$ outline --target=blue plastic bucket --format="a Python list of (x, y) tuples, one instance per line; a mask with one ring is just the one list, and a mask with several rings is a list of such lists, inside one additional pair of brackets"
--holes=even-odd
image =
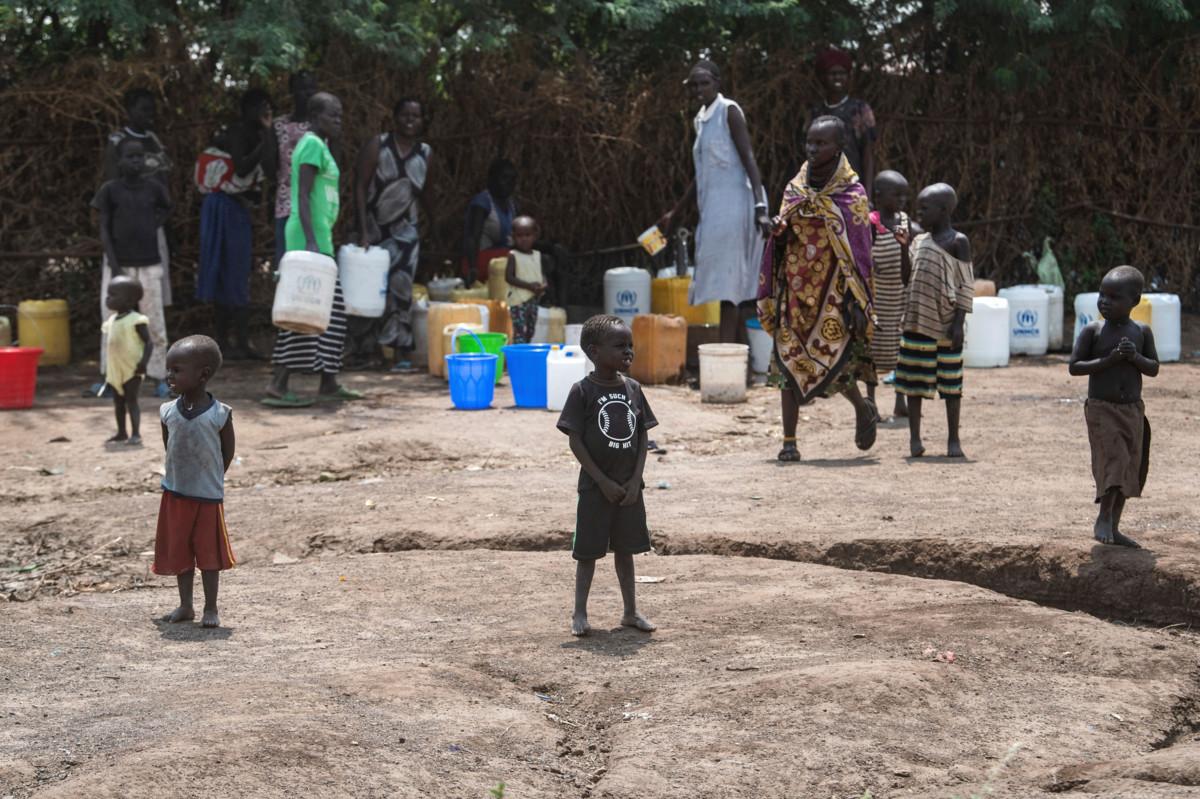
[[(490, 408), (494, 396), (495, 374), (498, 356), (493, 354), (478, 353), (445, 354), (451, 399), (455, 407), (461, 410), (473, 410)], [(480, 350), (484, 348), (475, 338)]]
[(503, 352), (507, 360), (509, 374), (516, 407), (545, 408), (547, 404), (546, 362), (551, 348), (551, 344), (534, 344), (513, 344), (503, 347)]

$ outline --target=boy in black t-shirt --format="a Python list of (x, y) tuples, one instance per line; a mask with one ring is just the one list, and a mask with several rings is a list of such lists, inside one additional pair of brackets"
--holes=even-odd
[(556, 426), (570, 437), (570, 448), (581, 465), (576, 531), (572, 542), (573, 556), (577, 560), (575, 606), (571, 634), (582, 637), (590, 632), (587, 616), (587, 602), (597, 560), (612, 550), (625, 609), (620, 623), (649, 633), (657, 628), (636, 609), (634, 555), (651, 550), (643, 497), (643, 473), (647, 450), (647, 431), (658, 424), (637, 382), (620, 373), (629, 371), (633, 358), (632, 331), (616, 316), (594, 316), (584, 324), (579, 343), (596, 368), (594, 372), (573, 386)]

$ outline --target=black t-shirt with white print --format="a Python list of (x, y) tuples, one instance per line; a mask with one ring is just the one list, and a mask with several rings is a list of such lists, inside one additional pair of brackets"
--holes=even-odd
[[(571, 389), (557, 424), (558, 429), (567, 434), (579, 432), (591, 457), (602, 472), (617, 483), (624, 484), (633, 476), (639, 454), (637, 446), (639, 432), (654, 428), (658, 423), (637, 381), (624, 377), (622, 383), (606, 384), (600, 383), (588, 376), (574, 385)], [(597, 483), (581, 468), (578, 484), (579, 492), (595, 488)]]

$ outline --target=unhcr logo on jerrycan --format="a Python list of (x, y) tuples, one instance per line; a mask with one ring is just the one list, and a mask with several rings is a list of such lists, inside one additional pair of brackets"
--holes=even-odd
[(638, 292), (628, 289), (617, 292), (617, 305), (620, 310), (627, 313), (638, 313)]
[(1038, 326), (1039, 320), (1039, 314), (1034, 310), (1029, 308), (1025, 308), (1018, 311), (1015, 316), (1016, 325), (1012, 331), (1012, 336), (1025, 337), (1036, 337), (1040, 335), (1040, 330)]

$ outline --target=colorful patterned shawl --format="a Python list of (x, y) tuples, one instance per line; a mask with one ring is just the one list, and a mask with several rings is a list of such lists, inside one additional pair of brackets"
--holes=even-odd
[(804, 165), (785, 190), (780, 212), (785, 227), (766, 244), (760, 270), (758, 313), (764, 329), (775, 337), (777, 361), (802, 403), (825, 393), (845, 368), (854, 347), (846, 300), (849, 294), (865, 312), (868, 320), (868, 332), (874, 321), (871, 281), (872, 268), (871, 253), (872, 241), (868, 200), (858, 177), (843, 154), (833, 176), (822, 189), (815, 189), (808, 184), (808, 164)]

